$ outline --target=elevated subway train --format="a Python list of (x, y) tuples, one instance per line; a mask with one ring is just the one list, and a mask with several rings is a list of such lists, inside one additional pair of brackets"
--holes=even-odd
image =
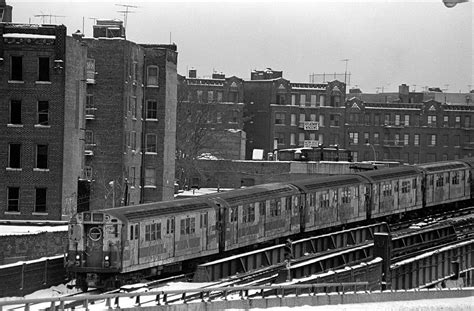
[(130, 206), (79, 213), (72, 217), (69, 227), (69, 243), (66, 265), (71, 276), (76, 278), (76, 286), (85, 289), (89, 287), (110, 288), (119, 286), (129, 281), (159, 274), (164, 271), (180, 270), (183, 262), (196, 258), (227, 253), (245, 247), (325, 228), (378, 218), (446, 204), (467, 204), (474, 198), (474, 186), (472, 182), (472, 175), (474, 168), (474, 157), (465, 160), (439, 162), (413, 166), (403, 166), (354, 174), (310, 178), (295, 182), (265, 184), (187, 199)]

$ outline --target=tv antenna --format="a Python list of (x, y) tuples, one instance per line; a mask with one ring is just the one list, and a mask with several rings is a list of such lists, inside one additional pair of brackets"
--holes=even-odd
[(44, 15), (41, 11), (42, 14), (38, 14), (34, 15), (34, 17), (38, 17), (42, 19), (42, 24), (45, 24), (47, 16), (48, 18), (49, 16), (49, 24), (53, 23), (52, 22), (52, 17), (54, 17), (55, 18), (55, 22), (57, 22), (56, 18), (58, 17), (66, 17), (62, 15), (45, 14)]
[(116, 4), (116, 6), (120, 6), (125, 8), (124, 10), (118, 11), (116, 12), (121, 13), (123, 13), (124, 17), (124, 28), (127, 29), (127, 22), (128, 14), (131, 13), (135, 13), (135, 11), (131, 11), (130, 8), (138, 8), (138, 6), (129, 5), (123, 4)]
[(348, 58), (340, 60), (344, 62), (345, 62), (345, 66), (344, 79), (344, 83), (346, 86), (347, 78), (347, 71), (348, 63), (350, 59), (346, 59)]

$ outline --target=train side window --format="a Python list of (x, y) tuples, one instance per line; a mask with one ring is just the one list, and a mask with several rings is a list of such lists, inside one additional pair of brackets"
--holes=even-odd
[[(293, 198), (293, 207), (298, 207), (298, 198), (299, 197), (295, 196)], [(315, 193), (314, 195), (316, 195)]]
[(444, 181), (443, 176), (444, 175), (440, 174), (437, 176), (436, 185), (438, 187), (442, 187), (444, 185)]
[(190, 234), (196, 233), (195, 232), (195, 218), (193, 217), (189, 217), (185, 219), (181, 219), (181, 223), (180, 229), (181, 235)]
[(389, 183), (387, 183), (382, 185), (382, 190), (383, 196), (388, 197), (386, 196), (391, 196), (392, 194), (392, 185)]
[(151, 227), (150, 225), (146, 225), (145, 228), (145, 241), (150, 241), (151, 239)]
[(133, 240), (134, 238), (134, 226), (132, 225), (130, 225), (130, 240)]
[(277, 200), (271, 200), (270, 203), (270, 216), (277, 216), (281, 215), (281, 203), (280, 199), (275, 199)]
[(205, 213), (200, 215), (200, 228), (207, 228), (208, 224), (208, 214), (207, 212)]
[(286, 211), (291, 211), (291, 197), (286, 197), (285, 200), (285, 207)]
[(325, 192), (320, 194), (320, 206), (321, 208), (325, 208), (329, 207), (329, 192)]
[(135, 239), (138, 239), (139, 233), (139, 226), (137, 225), (135, 225)]
[(266, 213), (265, 214), (266, 209), (266, 205), (265, 201), (261, 201), (260, 203), (259, 201), (259, 210), (260, 216), (264, 216)]
[(459, 172), (454, 172), (452, 178), (452, 182), (453, 186), (455, 184), (459, 184)]
[(174, 218), (172, 219), (167, 219), (167, 231), (166, 229), (167, 234), (170, 234), (174, 233), (175, 227), (175, 222)]
[(417, 179), (415, 179), (417, 178), (413, 179), (412, 186), (413, 184), (413, 189), (416, 189), (417, 187)]
[(408, 193), (410, 188), (410, 181), (402, 181), (402, 193)]
[(236, 222), (238, 219), (238, 211), (237, 207), (231, 207), (230, 210), (230, 222)]
[(449, 184), (450, 183), (449, 172), (447, 175), (446, 173), (445, 184)]
[(342, 203), (350, 203), (351, 201), (351, 192), (349, 187), (346, 187), (342, 189), (341, 197)]
[(155, 236), (156, 240), (160, 240), (161, 238), (161, 223), (156, 223), (155, 226)]
[(244, 223), (248, 223), (256, 221), (255, 220), (255, 208), (253, 204), (248, 204), (243, 206), (243, 215), (242, 220)]

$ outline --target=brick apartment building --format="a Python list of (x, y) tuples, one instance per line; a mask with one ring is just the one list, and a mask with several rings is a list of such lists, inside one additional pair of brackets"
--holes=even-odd
[(378, 103), (364, 102), (356, 98), (351, 98), (346, 102), (345, 129), (346, 147), (352, 151), (354, 161), (371, 161), (375, 160), (394, 161), (412, 164), (456, 159), (474, 156), (474, 105), (464, 104), (447, 104), (429, 100), (419, 103), (405, 103), (401, 102), (389, 103)]
[(244, 125), (244, 129), (247, 135), (246, 158), (251, 160), (253, 149), (263, 149), (264, 154), (270, 153), (277, 149), (308, 146), (316, 148), (319, 144), (330, 145), (343, 144), (343, 125), (345, 93), (345, 84), (336, 80), (331, 82), (318, 84), (312, 83), (293, 83), (282, 77), (282, 72), (269, 69), (262, 71), (251, 72), (251, 81), (244, 81), (244, 101), (246, 106), (247, 120)]
[[(83, 110), (86, 88), (85, 84), (86, 48), (75, 38), (67, 36), (65, 26), (0, 23), (0, 162), (3, 172), (0, 182), (0, 219), (58, 220), (67, 219), (76, 209), (78, 179), (81, 175), (83, 156), (82, 130), (84, 126)], [(11, 10), (3, 0), (0, 4), (3, 21), (7, 16), (11, 22)]]
[(83, 38), (88, 49), (87, 70), (87, 93), (85, 139), (85, 163), (81, 195), (80, 209), (96, 209), (173, 199), (174, 177), (177, 77), (176, 71), (177, 54), (175, 45), (139, 44), (124, 39), (125, 31), (121, 21), (105, 21), (98, 21), (94, 28), (94, 38)]
[[(219, 158), (233, 159), (237, 160), (245, 158), (245, 143), (246, 137), (243, 128), (243, 113), (244, 109), (243, 98), (243, 80), (235, 76), (227, 77), (223, 74), (214, 73), (211, 78), (197, 78), (197, 70), (191, 69), (188, 77), (178, 75), (178, 109), (181, 114), (178, 118), (183, 117), (182, 124), (178, 124), (177, 130), (179, 138), (179, 131), (188, 131), (193, 129), (186, 125), (187, 121), (192, 122), (199, 123), (208, 130), (207, 141), (200, 147), (198, 153), (208, 153)], [(194, 118), (186, 119), (188, 113), (194, 115)], [(201, 115), (203, 120), (198, 120)]]

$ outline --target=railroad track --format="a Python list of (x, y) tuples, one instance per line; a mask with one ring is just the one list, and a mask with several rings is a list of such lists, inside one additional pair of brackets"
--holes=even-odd
[(418, 225), (420, 227), (424, 227), (435, 224), (440, 221), (447, 220), (452, 218), (465, 216), (474, 214), (474, 207), (469, 207), (461, 209), (449, 211), (438, 213), (433, 214), (427, 217), (421, 217), (406, 221), (394, 223), (391, 223), (390, 226), (391, 231), (397, 231), (408, 228), (412, 226)]

